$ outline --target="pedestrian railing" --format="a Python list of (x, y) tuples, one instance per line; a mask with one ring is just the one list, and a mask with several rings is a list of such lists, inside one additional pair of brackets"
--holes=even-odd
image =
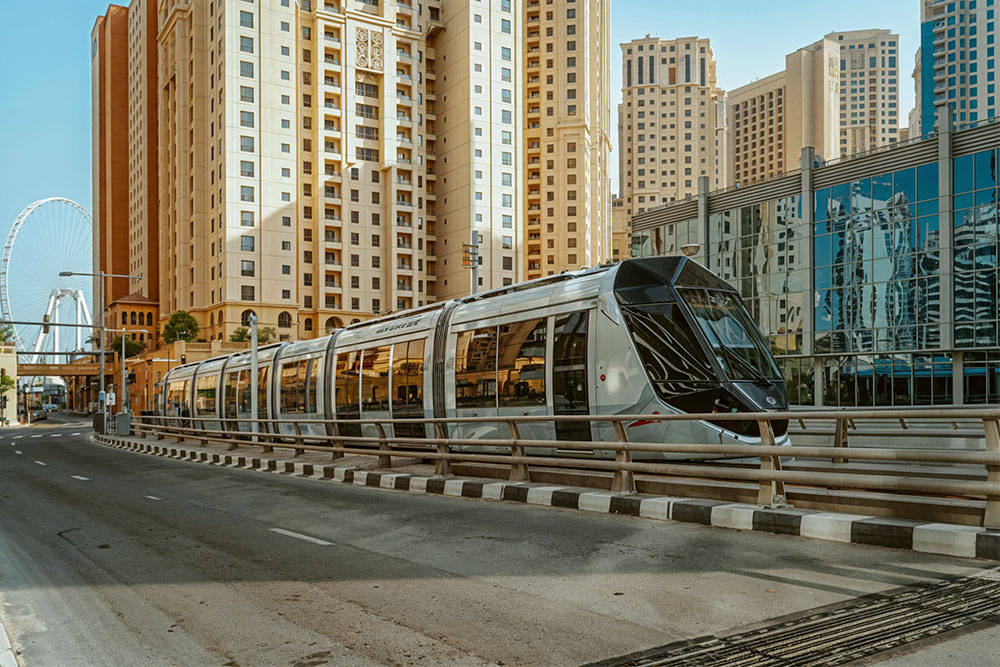
[[(530, 481), (530, 468), (557, 468), (612, 472), (612, 492), (636, 493), (635, 473), (756, 483), (758, 506), (787, 507), (785, 485), (884, 492), (898, 492), (943, 498), (984, 500), (983, 527), (1000, 531), (1000, 409), (899, 410), (891, 416), (908, 424), (937, 420), (975, 420), (982, 425), (983, 448), (974, 450), (912, 448), (905, 441), (894, 447), (849, 447), (851, 425), (886, 418), (886, 413), (875, 410), (782, 412), (637, 415), (522, 416), (404, 419), (266, 419), (158, 416), (136, 417), (131, 428), (137, 436), (226, 443), (230, 449), (246, 446), (261, 446), (266, 453), (284, 447), (298, 456), (307, 451), (331, 453), (335, 460), (346, 455), (375, 456), (380, 468), (391, 468), (393, 458), (416, 458), (435, 461), (435, 475), (448, 475), (456, 462), (509, 465), (509, 481)], [(693, 421), (755, 421), (761, 434), (760, 444), (694, 444), (630, 442), (628, 425), (638, 422)], [(916, 474), (905, 465), (895, 465), (874, 475), (854, 472), (789, 470), (782, 468), (783, 457), (927, 465), (985, 466), (986, 479), (953, 479), (943, 475)], [(522, 427), (533, 423), (580, 422), (611, 424), (616, 441), (544, 440), (522, 437)], [(804, 429), (807, 423), (828, 422), (835, 421), (833, 446), (776, 445), (773, 422), (796, 422)], [(493, 423), (508, 431), (508, 438), (449, 438), (449, 432), (455, 425)], [(676, 457), (760, 459), (755, 467), (722, 466), (703, 461), (633, 460), (636, 453), (672, 455)], [(412, 437), (390, 433), (390, 426), (427, 425), (434, 430), (434, 437)], [(348, 435), (340, 433), (340, 426), (373, 426), (377, 435)], [(615, 453), (613, 459), (580, 458), (597, 450)]]

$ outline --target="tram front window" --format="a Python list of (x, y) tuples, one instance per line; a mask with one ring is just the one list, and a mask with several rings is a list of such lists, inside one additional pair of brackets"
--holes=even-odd
[(745, 309), (733, 293), (715, 290), (685, 288), (678, 290), (705, 336), (728, 379), (736, 381), (750, 381), (765, 383), (781, 379), (781, 375)]

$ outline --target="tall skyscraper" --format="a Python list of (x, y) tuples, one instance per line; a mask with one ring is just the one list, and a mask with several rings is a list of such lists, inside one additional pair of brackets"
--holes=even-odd
[(936, 119), (936, 109), (945, 104), (952, 106), (954, 122), (958, 124), (973, 122), (997, 116), (998, 109), (996, 89), (997, 9), (996, 0), (921, 0), (921, 42), (918, 54), (919, 62), (914, 71), (915, 87), (917, 93), (914, 120), (919, 120), (919, 129), (910, 128), (910, 135), (925, 134), (934, 131)]
[(128, 274), (142, 277), (130, 281), (130, 291), (155, 300), (159, 298), (159, 196), (157, 76), (158, 69), (157, 28), (157, 2), (153, 0), (133, 0), (128, 9), (128, 125), (129, 170)]
[[(93, 255), (93, 271), (129, 275), (129, 127), (125, 117), (128, 112), (129, 76), (128, 12), (125, 7), (110, 5), (105, 15), (97, 17), (91, 35), (92, 93)], [(95, 277), (93, 310), (95, 314), (116, 299), (128, 294), (128, 278), (110, 278), (104, 282), (104, 303), (98, 304), (99, 284)]]
[(730, 91), (729, 95), (732, 129), (732, 165), (735, 182), (744, 185), (776, 176), (799, 167), (798, 160), (803, 146), (814, 146), (817, 156), (829, 159), (840, 155), (840, 46), (836, 41), (826, 38), (785, 56), (786, 66), (784, 70)]
[(610, 0), (556, 0), (547, 4), (532, 0), (524, 3), (525, 26), (523, 83), (525, 112), (524, 153), (524, 190), (526, 201), (525, 277), (529, 279), (604, 262), (611, 257), (611, 210), (609, 174), (610, 144)]
[(899, 36), (887, 30), (872, 29), (829, 33), (824, 38), (838, 43), (840, 50), (840, 124), (839, 155), (849, 155), (898, 141), (900, 113), (899, 88)]
[(664, 40), (648, 36), (621, 44), (623, 59), (623, 100), (619, 107), (619, 151), (620, 186), (626, 215), (630, 217), (649, 208), (697, 194), (697, 181), (700, 176), (707, 176), (711, 188), (726, 187), (729, 183), (728, 163), (724, 156), (728, 145), (725, 122), (726, 93), (717, 87), (715, 62), (709, 39), (693, 37)]
[[(537, 202), (532, 233), (554, 243), (553, 261), (531, 275), (598, 263), (610, 257), (610, 183), (608, 179), (607, 0), (554, 3), (543, 23), (537, 2), (444, 0), (380, 3), (357, 0), (222, 2), (206, 0), (133, 0), (127, 12), (128, 98), (106, 115), (95, 114), (95, 137), (116, 127), (128, 129), (123, 256), (131, 272), (145, 277), (132, 287), (157, 300), (163, 318), (180, 309), (197, 316), (203, 338), (225, 339), (254, 314), (282, 338), (306, 338), (379, 314), (511, 284), (527, 276), (525, 238), (531, 205), (527, 197), (525, 119), (529, 106), (522, 94), (527, 59), (542, 41), (553, 49), (552, 81), (535, 81), (535, 91), (557, 96), (552, 115), (533, 128), (535, 155), (558, 155), (559, 164), (535, 166), (537, 180), (554, 179), (545, 193), (558, 217), (541, 225)], [(480, 248), (477, 285), (462, 261), (463, 246), (474, 240)], [(112, 172), (95, 164), (95, 188)], [(107, 59), (96, 57), (95, 92)], [(537, 39), (526, 43), (525, 25), (534, 25)], [(538, 78), (548, 62), (533, 62)]]

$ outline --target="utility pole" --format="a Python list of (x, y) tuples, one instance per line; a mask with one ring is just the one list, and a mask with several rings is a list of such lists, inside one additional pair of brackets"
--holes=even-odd
[(474, 228), (471, 232), (470, 243), (463, 244), (462, 253), (463, 251), (462, 260), (463, 266), (471, 269), (470, 290), (470, 295), (476, 295), (478, 287), (479, 245), (479, 234)]
[[(251, 420), (251, 432), (255, 434), (258, 432), (258, 424), (256, 420), (259, 414), (258, 397), (258, 318), (253, 312), (250, 316), (251, 360)], [(253, 442), (257, 441), (256, 435), (253, 435)]]

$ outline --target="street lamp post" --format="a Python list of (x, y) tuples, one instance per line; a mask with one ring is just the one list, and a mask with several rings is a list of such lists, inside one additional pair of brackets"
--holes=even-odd
[(134, 279), (139, 279), (143, 277), (125, 274), (113, 274), (100, 271), (95, 273), (63, 271), (58, 274), (62, 277), (81, 276), (98, 277), (98, 314), (99, 320), (98, 327), (100, 331), (100, 391), (99, 396), (101, 404), (103, 431), (107, 432), (107, 404), (105, 388), (105, 353), (104, 280), (109, 277), (116, 277)]

